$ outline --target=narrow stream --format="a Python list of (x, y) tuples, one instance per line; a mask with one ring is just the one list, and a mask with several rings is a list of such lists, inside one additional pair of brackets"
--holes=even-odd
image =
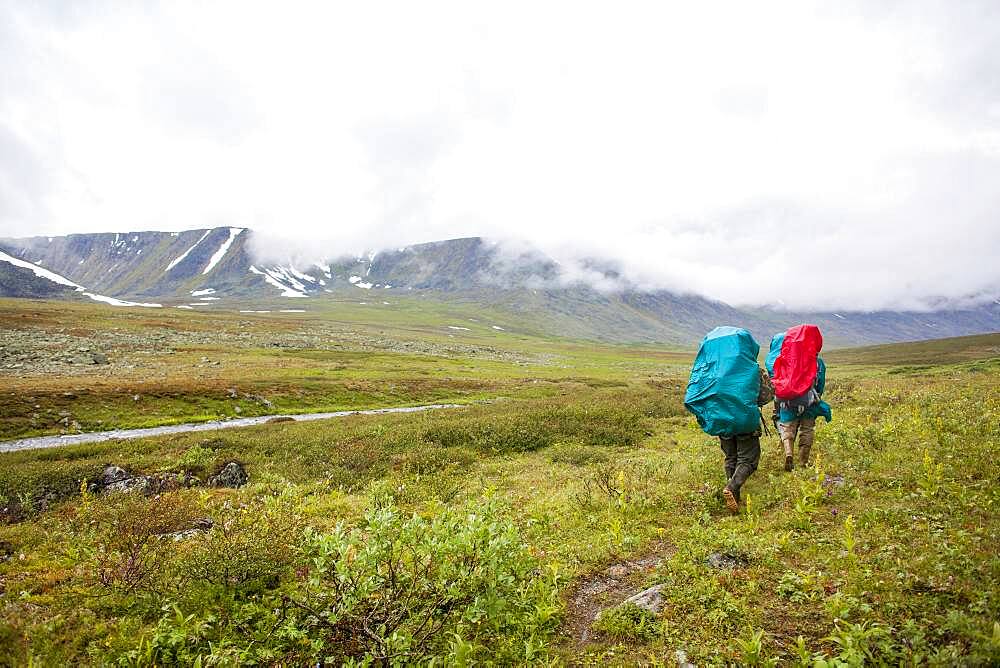
[(379, 409), (357, 410), (291, 415), (279, 414), (200, 423), (193, 423), (136, 429), (125, 429), (53, 436), (45, 436), (6, 441), (0, 441), (0, 453), (31, 449), (37, 449), (121, 439), (132, 439), (169, 434), (207, 431), (259, 425), (277, 418), (283, 418), (298, 421), (308, 421), (357, 415), (370, 415), (396, 413), (413, 413), (431, 410), (457, 408), (460, 404), (434, 404), (420, 406), (383, 408)]

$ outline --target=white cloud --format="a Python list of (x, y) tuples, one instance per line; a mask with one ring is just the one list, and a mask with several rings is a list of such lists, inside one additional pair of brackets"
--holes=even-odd
[(1000, 283), (1000, 190), (1000, 20), (991, 3), (821, 4), (800, 3), (505, 3), (318, 3), (281, 7), (236, 3), (170, 2), (141, 9), (103, 3), (45, 10), (25, 5), (0, 8), (0, 52), (6, 76), (0, 100), (0, 178), (0, 236), (108, 230), (251, 227), (285, 248), (359, 250), (471, 235), (527, 239), (563, 260), (589, 253), (618, 259), (626, 275), (646, 285), (696, 291), (736, 303), (767, 301), (849, 308), (920, 305), (929, 297), (996, 296)]

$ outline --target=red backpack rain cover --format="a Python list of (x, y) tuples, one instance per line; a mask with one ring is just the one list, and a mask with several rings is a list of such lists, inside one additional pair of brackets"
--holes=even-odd
[(781, 347), (780, 353), (774, 364), (773, 384), (776, 396), (780, 399), (792, 399), (806, 393), (812, 386), (817, 373), (817, 357), (822, 347), (822, 335), (817, 325), (803, 324), (788, 329)]

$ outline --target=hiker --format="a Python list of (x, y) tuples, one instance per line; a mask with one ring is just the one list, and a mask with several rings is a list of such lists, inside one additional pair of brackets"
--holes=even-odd
[(784, 451), (784, 470), (790, 472), (794, 467), (794, 445), (798, 437), (800, 466), (807, 467), (814, 439), (816, 418), (822, 416), (829, 422), (832, 418), (832, 409), (822, 398), (825, 387), (826, 365), (818, 354), (822, 347), (822, 334), (816, 325), (803, 324), (791, 328), (772, 337), (768, 356), (765, 364), (775, 386), (774, 419)]
[(758, 467), (760, 456), (761, 415), (759, 407), (771, 401), (774, 396), (769, 374), (757, 364), (759, 346), (747, 330), (733, 327), (716, 327), (703, 339), (692, 368), (685, 396), (685, 407), (694, 414), (704, 432), (718, 437), (724, 456), (724, 466), (727, 482), (722, 492), (727, 508), (734, 513), (738, 511), (741, 500), (741, 488)]

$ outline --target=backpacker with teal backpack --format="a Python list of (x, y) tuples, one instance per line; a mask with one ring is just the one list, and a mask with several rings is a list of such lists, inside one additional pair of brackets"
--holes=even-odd
[(761, 381), (757, 360), (759, 345), (747, 330), (730, 326), (716, 327), (703, 339), (691, 371), (684, 400), (685, 407), (694, 414), (702, 430), (709, 435), (727, 437), (756, 432), (761, 420), (760, 411), (756, 403)]

